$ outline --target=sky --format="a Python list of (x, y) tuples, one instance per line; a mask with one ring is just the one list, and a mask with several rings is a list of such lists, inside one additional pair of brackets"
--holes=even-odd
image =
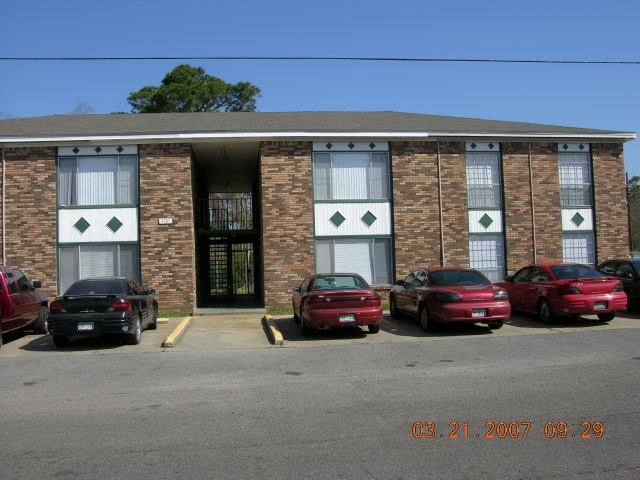
[[(393, 111), (536, 123), (640, 133), (640, 0), (173, 0), (0, 0), (0, 118), (20, 118), (72, 113), (81, 106), (97, 114), (132, 111), (126, 97), (145, 86), (159, 86), (164, 76), (181, 63), (198, 67), (228, 83), (249, 82), (261, 89), (257, 111)], [(602, 64), (432, 61), (250, 60), (183, 59), (187, 57), (326, 57), (594, 61), (615, 62)], [(640, 139), (625, 143), (625, 166), (629, 176), (640, 175)], [(10, 60), (17, 57), (103, 57), (180, 57), (172, 60)]]

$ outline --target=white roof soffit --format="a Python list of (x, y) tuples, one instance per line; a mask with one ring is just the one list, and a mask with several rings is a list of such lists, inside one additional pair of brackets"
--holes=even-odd
[(481, 138), (497, 140), (502, 139), (517, 139), (523, 141), (534, 139), (580, 140), (595, 139), (627, 141), (636, 139), (636, 134), (626, 132), (573, 134), (554, 132), (531, 133), (479, 132), (417, 132), (413, 131), (405, 132), (335, 132), (328, 131), (324, 132), (235, 132), (213, 133), (181, 133), (126, 135), (48, 136), (37, 137), (33, 136), (19, 137), (15, 136), (7, 137), (0, 137), (0, 145), (4, 146), (30, 144), (43, 144), (56, 145), (66, 143), (109, 143), (114, 142), (119, 143), (190, 142), (201, 142), (225, 140), (230, 141), (264, 141), (300, 139), (362, 138), (373, 139), (432, 139), (453, 138), (466, 139)]

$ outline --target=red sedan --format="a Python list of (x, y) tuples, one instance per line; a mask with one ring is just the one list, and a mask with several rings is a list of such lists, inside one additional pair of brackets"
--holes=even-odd
[(622, 282), (617, 278), (604, 275), (589, 266), (573, 263), (544, 263), (525, 266), (499, 284), (508, 291), (510, 300), (514, 309), (537, 314), (544, 323), (551, 323), (556, 316), (576, 317), (583, 314), (596, 314), (601, 321), (610, 321), (616, 316), (616, 310), (626, 310), (627, 299)]
[(500, 328), (511, 313), (511, 307), (506, 290), (493, 284), (480, 272), (471, 268), (444, 267), (416, 269), (403, 280), (398, 281), (390, 291), (390, 315), (395, 318), (404, 313), (419, 318), (422, 329), (426, 331), (436, 323), (459, 322), (484, 323), (492, 329)]
[(367, 325), (369, 333), (375, 333), (379, 331), (382, 314), (381, 298), (378, 293), (373, 290), (361, 276), (353, 273), (337, 273), (335, 274), (314, 274), (306, 277), (300, 287), (293, 288), (292, 303), (295, 321), (301, 323), (301, 335), (308, 335), (312, 329), (321, 329), (326, 330), (332, 327), (347, 327)]

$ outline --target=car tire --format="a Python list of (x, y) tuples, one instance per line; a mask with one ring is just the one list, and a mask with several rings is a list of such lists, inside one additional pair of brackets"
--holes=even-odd
[(70, 341), (69, 337), (58, 335), (53, 335), (53, 342), (56, 348), (63, 348), (68, 346), (70, 342)]
[(425, 305), (421, 305), (419, 311), (420, 327), (421, 325), (422, 330), (426, 332), (432, 329), (433, 323), (431, 319), (427, 308)]
[(48, 321), (49, 311), (46, 306), (41, 306), (38, 316), (37, 320), (33, 323), (34, 331), (37, 333), (44, 334), (48, 334)]
[(136, 320), (135, 327), (133, 333), (127, 335), (127, 343), (131, 345), (136, 345), (140, 343), (141, 339), (141, 321), (139, 317)]
[(397, 303), (395, 297), (391, 297), (390, 300), (390, 314), (391, 318), (397, 318), (399, 317), (399, 313), (397, 309)]
[(155, 305), (153, 308), (152, 319), (150, 323), (147, 328), (150, 330), (156, 330), (157, 328), (157, 323), (158, 313), (157, 308)]
[(538, 314), (539, 318), (543, 323), (548, 324), (553, 323), (555, 317), (553, 311), (549, 302), (545, 299), (541, 299), (538, 304)]
[(301, 335), (305, 337), (310, 335), (311, 334), (311, 330), (310, 327), (307, 326), (306, 323), (302, 317), (300, 317), (300, 331)]
[(379, 332), (380, 328), (380, 324), (369, 324), (368, 327), (368, 332), (372, 334), (375, 334)]
[(597, 314), (599, 320), (603, 322), (607, 322), (612, 320), (616, 317), (616, 313), (617, 312), (613, 311), (611, 312), (601, 313)]
[(293, 310), (293, 319), (296, 323), (300, 321), (300, 317), (298, 313), (296, 313), (295, 307), (296, 306), (292, 304)]
[(503, 321), (501, 320), (492, 320), (494, 321), (489, 321), (487, 324), (490, 329), (500, 329), (503, 325)]

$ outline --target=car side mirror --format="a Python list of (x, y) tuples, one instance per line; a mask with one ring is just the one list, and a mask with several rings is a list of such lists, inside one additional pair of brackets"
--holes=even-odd
[(504, 281), (508, 282), (512, 282), (513, 280), (513, 278), (511, 276), (507, 275), (505, 276), (504, 277)]
[(295, 293), (300, 293), (301, 291), (300, 287), (294, 287), (290, 290)]
[(32, 287), (30, 288), (34, 289), (41, 288), (42, 284), (41, 281), (33, 281), (32, 283)]
[(155, 289), (150, 289), (152, 288), (145, 290), (145, 295), (155, 295), (156, 292)]
[(405, 286), (405, 281), (403, 280), (399, 280), (395, 282), (395, 285), (404, 286)]

